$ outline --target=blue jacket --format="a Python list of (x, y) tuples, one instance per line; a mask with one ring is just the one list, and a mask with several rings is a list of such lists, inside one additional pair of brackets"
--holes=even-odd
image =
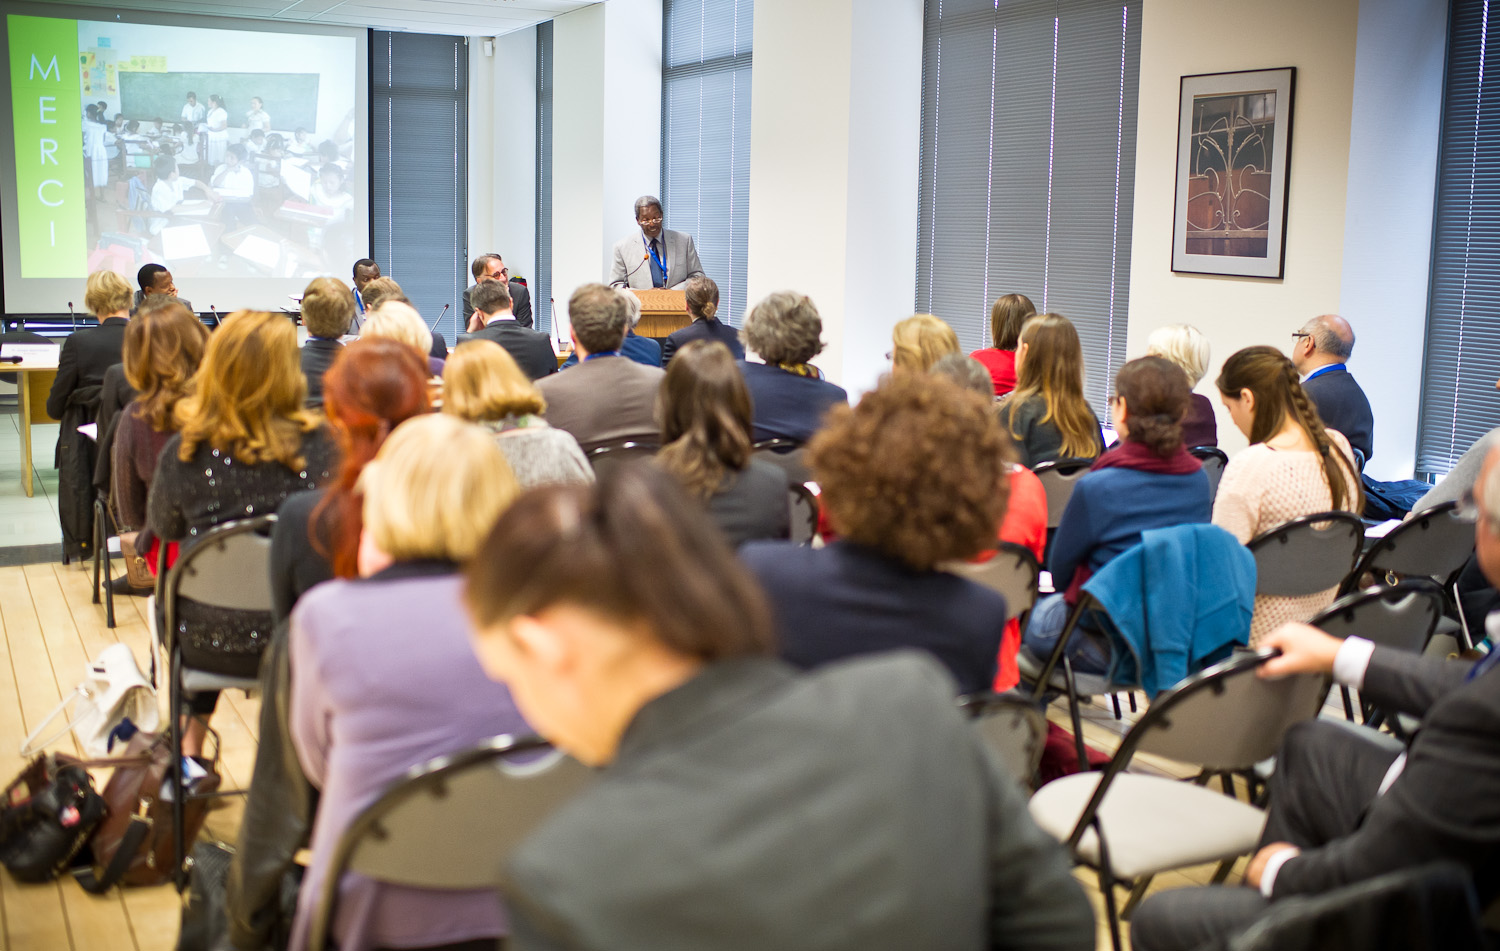
[(687, 326), (672, 333), (662, 343), (662, 367), (668, 365), (678, 349), (690, 342), (697, 340), (716, 341), (724, 343), (737, 360), (744, 358), (745, 352), (739, 337), (738, 328), (725, 324), (716, 318), (696, 319)]
[[(621, 348), (621, 355), (635, 362), (648, 366), (661, 367), (661, 344), (654, 338), (636, 335), (633, 331), (628, 331)], [(569, 357), (560, 369), (565, 369), (579, 363), (576, 350)]]
[(791, 373), (776, 366), (741, 361), (739, 365), (752, 399), (753, 413), (753, 440), (757, 442), (781, 437), (805, 444), (822, 426), (824, 417), (831, 406), (848, 403), (848, 394), (843, 388), (825, 380)]
[(1207, 474), (1201, 470), (1179, 475), (1146, 472), (1128, 468), (1112, 467), (1088, 472), (1077, 481), (1050, 546), (1049, 565), (1057, 591), (1067, 590), (1078, 567), (1085, 566), (1095, 573), (1117, 556), (1139, 543), (1143, 531), (1179, 525), (1212, 521), (1212, 495)]
[(1112, 623), (1103, 625), (1110, 635), (1112, 651), (1109, 679), (1112, 683), (1139, 684), (1151, 698), (1195, 672), (1225, 657), (1234, 646), (1247, 644), (1254, 605), (1256, 574), (1254, 557), (1232, 534), (1212, 524), (1193, 524), (1145, 531), (1140, 544), (1116, 558), (1082, 587), (1102, 605)]

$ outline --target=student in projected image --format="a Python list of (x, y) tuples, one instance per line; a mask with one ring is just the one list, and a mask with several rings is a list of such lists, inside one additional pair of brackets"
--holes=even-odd
[(159, 156), (152, 165), (157, 179), (151, 190), (150, 206), (152, 211), (160, 214), (151, 218), (149, 227), (151, 235), (158, 235), (169, 222), (169, 218), (159, 216), (180, 214), (185, 211), (184, 202), (188, 201), (188, 194), (194, 189), (201, 190), (208, 200), (217, 202), (219, 197), (215, 190), (207, 183), (181, 176), (176, 160), (168, 156)]
[(223, 162), (228, 143), (228, 125), (229, 117), (222, 98), (216, 94), (210, 96), (209, 107), (205, 120), (206, 134), (206, 161), (212, 166), (218, 166)]
[(223, 200), (223, 212), (222, 219), (228, 227), (233, 228), (254, 223), (255, 219), (251, 203), (255, 189), (255, 177), (248, 163), (248, 153), (244, 146), (238, 143), (228, 147), (225, 152), (224, 162), (215, 169), (210, 179), (210, 185)]
[(87, 107), (83, 127), (83, 153), (89, 173), (89, 182), (94, 198), (102, 198), (104, 189), (109, 180), (109, 160), (108, 149), (113, 143), (114, 139), (97, 104), (91, 104)]
[(287, 146), (287, 154), (296, 157), (307, 157), (317, 154), (317, 147), (311, 142), (308, 130), (299, 126), (294, 130), (292, 142)]
[(258, 97), (252, 97), (250, 101), (251, 108), (246, 115), (246, 127), (251, 131), (251, 135), (258, 131), (263, 136), (271, 131), (272, 125), (271, 117), (265, 112), (262, 99)]

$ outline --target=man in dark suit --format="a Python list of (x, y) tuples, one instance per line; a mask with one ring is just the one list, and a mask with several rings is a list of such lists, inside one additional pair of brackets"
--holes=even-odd
[(613, 289), (601, 284), (584, 284), (574, 291), (568, 302), (571, 337), (581, 362), (577, 366), (537, 382), (547, 404), (545, 418), (550, 425), (570, 432), (585, 451), (607, 443), (632, 439), (655, 444), (660, 434), (654, 415), (656, 396), (665, 371), (635, 362), (620, 354), (628, 325), (627, 305)]
[(1342, 433), (1367, 462), (1373, 456), (1373, 414), (1365, 393), (1347, 369), (1346, 362), (1352, 354), (1355, 338), (1350, 324), (1340, 316), (1331, 314), (1315, 317), (1294, 334), (1292, 359), (1299, 373), (1303, 375), (1302, 387), (1314, 404), (1325, 425)]
[[(1284, 652), (1261, 668), (1265, 677), (1305, 671), (1328, 673), (1385, 711), (1421, 717), (1421, 727), (1405, 750), (1377, 733), (1318, 720), (1300, 724), (1287, 734), (1271, 784), (1269, 814), (1260, 849), (1246, 868), (1245, 887), (1212, 886), (1164, 892), (1144, 901), (1132, 919), (1132, 945), (1139, 951), (1187, 951), (1241, 930), (1283, 899), (1321, 894), (1389, 872), (1446, 859), (1469, 868), (1481, 908), (1500, 896), (1500, 662), (1500, 650), (1475, 663), (1427, 658), (1379, 647), (1355, 636), (1341, 641), (1304, 624), (1287, 624), (1268, 635), (1261, 645)], [(1476, 559), (1491, 582), (1500, 580), (1500, 450), (1491, 451), (1475, 489)], [(1492, 638), (1500, 635), (1500, 614), (1492, 614), (1486, 624)]]
[(301, 303), (302, 321), (308, 332), (308, 338), (300, 351), (301, 369), (307, 381), (306, 405), (310, 408), (321, 408), (323, 404), (323, 376), (344, 346), (339, 339), (348, 332), (356, 307), (354, 293), (340, 281), (326, 277), (313, 280), (304, 291)]
[(476, 307), (472, 301), (472, 293), (480, 284), (498, 281), (507, 286), (512, 302), (511, 309), (515, 319), (522, 327), (531, 328), (534, 324), (532, 307), (528, 288), (522, 283), (510, 280), (508, 270), (498, 252), (479, 255), (471, 264), (471, 271), (476, 283), (466, 289), (462, 298), (462, 317), (467, 327), (470, 323)]
[[(138, 309), (145, 297), (151, 295), (177, 296), (177, 289), (170, 271), (161, 264), (149, 263), (139, 268), (137, 276), (139, 289), (135, 292), (131, 310)], [(180, 303), (192, 310), (191, 302), (179, 298)]]
[(476, 322), (483, 325), (471, 332), (471, 339), (481, 339), (493, 341), (508, 351), (523, 372), (533, 381), (557, 372), (557, 361), (550, 337), (546, 334), (521, 325), (513, 316), (512, 303), (506, 283), (499, 281), (478, 284), (471, 295)]

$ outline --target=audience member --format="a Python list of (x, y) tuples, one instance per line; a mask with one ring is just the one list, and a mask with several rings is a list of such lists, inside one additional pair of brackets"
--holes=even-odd
[[(1181, 424), (1191, 396), (1186, 377), (1178, 366), (1163, 357), (1149, 356), (1127, 362), (1116, 375), (1110, 415), (1121, 441), (1098, 458), (1089, 471), (1076, 482), (1053, 540), (1048, 563), (1055, 585), (1066, 590), (1042, 598), (1031, 613), (1023, 641), (1025, 649), (1040, 662), (1052, 653), (1084, 583), (1114, 558), (1140, 543), (1145, 530), (1211, 521), (1212, 493), (1207, 474), (1183, 446)], [(1076, 671), (1103, 675), (1109, 667), (1109, 642), (1098, 632), (1080, 624), (1068, 640), (1067, 655)]]
[[(493, 435), (522, 489), (557, 483), (585, 483), (593, 481), (593, 470), (574, 437), (569, 432), (551, 427), (543, 417), (548, 405), (535, 385), (521, 369), (510, 352), (486, 339), (475, 339), (457, 346), (445, 366), (443, 411), (479, 426)], [(481, 285), (476, 294), (481, 310), (483, 295), (495, 284)]]
[(377, 307), (384, 301), (388, 299), (394, 299), (410, 305), (411, 302), (397, 282), (392, 278), (378, 275), (366, 281), (360, 291), (367, 313)]
[(489, 281), (478, 284), (473, 290), (470, 299), (475, 310), (469, 325), (471, 338), (492, 341), (506, 350), (531, 381), (558, 372), (557, 358), (549, 335), (522, 325), (513, 317), (511, 299), (504, 281)]
[(524, 283), (511, 279), (501, 255), (492, 252), (480, 255), (471, 264), (471, 271), (476, 283), (465, 290), (462, 297), (462, 319), (468, 327), (475, 308), (472, 298), (473, 292), (485, 283), (497, 283), (506, 288), (512, 302), (511, 309), (515, 320), (524, 328), (532, 328), (534, 324), (533, 310), (528, 289)]
[(717, 341), (696, 340), (685, 345), (669, 367), (658, 393), (656, 414), (661, 422), (661, 447), (655, 461), (679, 479), (691, 495), (705, 502), (711, 518), (734, 547), (754, 539), (786, 539), (790, 535), (788, 486), (786, 472), (771, 463), (754, 457), (750, 436), (752, 410), (750, 394), (729, 350)]
[[(1008, 441), (1006, 442), (1007, 460), (1004, 467), (1007, 476), (1008, 494), (1004, 517), (998, 529), (998, 540), (1024, 546), (1043, 564), (1048, 532), (1048, 506), (1045, 488), (1038, 477), (1028, 469), (1011, 461)], [(993, 381), (989, 370), (976, 358), (954, 353), (940, 358), (930, 370), (933, 375), (947, 379), (985, 399), (992, 398)], [(993, 689), (999, 693), (1019, 684), (1018, 654), (1021, 644), (1019, 618), (1011, 618), (1006, 624), (1002, 639)], [(974, 561), (986, 561), (996, 553), (988, 548), (975, 557)]]
[(948, 324), (931, 314), (916, 314), (897, 323), (893, 329), (893, 347), (890, 356), (895, 373), (911, 371), (926, 373), (937, 360), (948, 354), (961, 352), (957, 336)]
[(381, 277), (381, 271), (378, 263), (372, 259), (364, 258), (355, 262), (352, 269), (353, 289), (357, 311), (361, 315), (365, 312), (366, 304), (363, 296), (367, 285)]
[[(1240, 350), (1226, 361), (1216, 383), (1235, 426), (1249, 439), (1251, 445), (1231, 459), (1222, 476), (1215, 499), (1213, 521), (1245, 543), (1264, 532), (1299, 517), (1334, 510), (1358, 513), (1362, 507), (1362, 490), (1348, 441), (1337, 431), (1327, 429), (1300, 384), (1294, 364), (1273, 347), (1259, 346)], [(1250, 644), (1257, 647), (1264, 636), (1286, 621), (1305, 621), (1332, 602), (1336, 588), (1309, 595), (1292, 597), (1257, 595)]]
[[(635, 331), (642, 317), (642, 308), (640, 298), (627, 288), (617, 287), (615, 289), (627, 306), (628, 324), (626, 336), (621, 348), (621, 355), (647, 366), (660, 368), (662, 363), (661, 356), (661, 343), (654, 338), (637, 335)], [(569, 354), (561, 369), (566, 369), (577, 364), (580, 359), (576, 349)]]
[[(1000, 767), (952, 703), (952, 682), (927, 658), (909, 655), (852, 662), (801, 675), (772, 658), (771, 624), (763, 597), (706, 519), (667, 476), (648, 466), (619, 468), (596, 487), (548, 487), (525, 495), (504, 515), (468, 570), (466, 597), (475, 627), (474, 646), (486, 671), (512, 688), (519, 708), (544, 736), (586, 764), (603, 767), (598, 780), (551, 816), (510, 858), (504, 879), (515, 939), (519, 947), (620, 948), (711, 947), (725, 951), (791, 947), (1093, 949), (1093, 915), (1060, 847), (1033, 826), (1014, 778)], [(666, 840), (684, 861), (662, 861)]]
[[(1148, 338), (1147, 354), (1163, 357), (1180, 367), (1187, 376), (1190, 389), (1195, 388), (1206, 374), (1210, 360), (1210, 346), (1206, 337), (1195, 327), (1185, 324), (1175, 324), (1156, 328)], [(1217, 446), (1217, 423), (1213, 404), (1206, 396), (1191, 392), (1189, 408), (1182, 422), (1183, 445), (1187, 447)]]
[(570, 370), (543, 378), (537, 385), (547, 405), (546, 417), (549, 423), (572, 434), (585, 452), (608, 443), (627, 439), (654, 445), (659, 433), (654, 414), (656, 394), (664, 374), (659, 368), (644, 366), (620, 355), (627, 328), (627, 306), (616, 290), (601, 284), (583, 284), (573, 292), (568, 303), (571, 339), (581, 362)]
[(741, 361), (740, 369), (750, 393), (754, 416), (752, 434), (755, 443), (780, 437), (801, 444), (807, 442), (820, 427), (829, 408), (849, 402), (846, 390), (826, 380), (822, 372), (809, 361), (823, 350), (821, 317), (809, 296), (778, 290), (760, 301), (746, 314), (742, 330), (745, 345), (765, 362)]
[(416, 310), (410, 304), (394, 299), (382, 299), (379, 303), (370, 307), (361, 332), (361, 337), (382, 337), (396, 340), (416, 348), (418, 352), (426, 357), (430, 375), (441, 376), (445, 361), (432, 354), (433, 334)]
[[(289, 949), (307, 949), (308, 929), (339, 841), (348, 824), (407, 770), (434, 757), (467, 749), (496, 734), (529, 734), (506, 688), (487, 679), (469, 645), (469, 620), (463, 608), (460, 565), (472, 558), (499, 514), (520, 491), (501, 453), (487, 434), (450, 416), (417, 416), (398, 426), (360, 477), (364, 522), (359, 549), (359, 581), (333, 580), (305, 594), (291, 616), (291, 736), (308, 779), (322, 791), (312, 832), (312, 859), (303, 881)], [(388, 884), (348, 871), (340, 884), (338, 912), (332, 924), (332, 939), (343, 949), (465, 947), (498, 949), (509, 927), (492, 891), (421, 888)]]
[[(64, 339), (58, 356), (58, 369), (46, 401), (46, 411), (52, 418), (61, 419), (77, 393), (79, 399), (96, 404), (106, 371), (112, 366), (121, 362), (124, 337), (130, 314), (132, 292), (127, 282), (112, 270), (100, 270), (89, 275), (84, 296), (85, 308), (98, 318), (98, 327), (77, 330)], [(83, 422), (94, 422), (93, 408)], [(78, 392), (89, 390), (86, 396)]]
[(1016, 385), (1015, 357), (1021, 328), (1025, 321), (1036, 314), (1035, 306), (1029, 298), (1022, 294), (1010, 293), (995, 300), (990, 313), (991, 347), (974, 351), (971, 356), (980, 362), (990, 374), (994, 396), (999, 397), (1012, 392)]
[(1325, 426), (1341, 433), (1366, 462), (1373, 456), (1373, 415), (1367, 396), (1346, 367), (1355, 343), (1355, 336), (1347, 320), (1337, 315), (1329, 314), (1312, 318), (1293, 336), (1292, 361), (1302, 378), (1302, 387)]
[[(228, 316), (210, 337), (191, 391), (174, 409), (180, 430), (163, 447), (148, 496), (146, 527), (157, 540), (191, 545), (202, 534), (220, 523), (274, 512), (287, 496), (328, 482), (335, 465), (333, 444), (317, 416), (304, 408), (305, 382), (299, 368), (295, 326), (282, 315), (240, 310)], [(269, 613), (222, 610), (179, 598), (179, 643), (187, 667), (239, 677), (256, 677), (260, 655), (272, 631)], [(183, 749), (196, 756), (218, 697), (216, 690), (187, 697), (193, 720), (184, 732)]]
[[(1500, 685), (1496, 651), (1477, 663), (1421, 657), (1353, 636), (1340, 640), (1303, 624), (1285, 624), (1264, 637), (1263, 646), (1282, 651), (1261, 669), (1264, 677), (1306, 672), (1328, 674), (1389, 714), (1408, 714), (1422, 722), (1405, 750), (1370, 730), (1349, 730), (1321, 719), (1297, 724), (1286, 735), (1270, 782), (1269, 811), (1259, 850), (1246, 866), (1245, 887), (1214, 886), (1166, 891), (1146, 899), (1131, 921), (1132, 946), (1143, 951), (1172, 951), (1221, 946), (1265, 913), (1297, 898), (1312, 898), (1395, 871), (1446, 859), (1471, 871), (1478, 908), (1490, 907), (1500, 894), (1500, 855), (1493, 846), (1500, 832), (1492, 805), (1500, 793)], [(1500, 453), (1490, 453), (1474, 492), (1476, 551), (1490, 584), (1500, 582)], [(1493, 638), (1500, 634), (1500, 617), (1492, 613), (1488, 623)]]
[(775, 607), (781, 655), (798, 667), (811, 668), (848, 656), (916, 647), (935, 655), (949, 670), (962, 694), (986, 690), (993, 683), (1006, 615), (1003, 597), (941, 568), (945, 562), (969, 558), (992, 546), (1005, 509), (1007, 486), (1003, 437), (988, 402), (940, 378), (895, 372), (851, 409), (836, 407), (809, 446), (809, 459), (826, 517), (839, 539), (819, 550), (769, 542), (747, 544), (740, 557), (761, 582)]
[(1016, 354), (1017, 385), (1000, 412), (1000, 418), (1014, 440), (1021, 463), (1029, 468), (1060, 459), (1093, 459), (1103, 450), (1103, 438), (1099, 421), (1083, 395), (1084, 366), (1080, 340), (1073, 324), (1063, 316), (1051, 313), (1030, 318), (1023, 326)]
[(333, 278), (315, 278), (304, 291), (301, 303), (302, 321), (309, 335), (300, 351), (301, 369), (307, 381), (307, 407), (320, 409), (323, 404), (323, 376), (343, 347), (340, 338), (347, 334), (355, 314), (354, 294), (340, 281)]
[(406, 344), (387, 338), (374, 337), (357, 339), (338, 353), (325, 376), (325, 412), (329, 430), (338, 448), (339, 467), (336, 477), (324, 487), (288, 496), (277, 510), (278, 520), (272, 534), (271, 571), (275, 620), (287, 619), (299, 597), (313, 586), (332, 577), (351, 578), (355, 576), (363, 497), (357, 486), (359, 475), (396, 425), (430, 410), (425, 359)]
[(662, 344), (662, 366), (669, 366), (674, 354), (682, 347), (694, 340), (718, 341), (724, 344), (738, 360), (744, 358), (744, 348), (735, 329), (721, 322), (716, 316), (719, 304), (719, 288), (713, 280), (702, 274), (686, 280), (683, 285), (688, 311), (692, 321), (689, 325), (669, 335)]

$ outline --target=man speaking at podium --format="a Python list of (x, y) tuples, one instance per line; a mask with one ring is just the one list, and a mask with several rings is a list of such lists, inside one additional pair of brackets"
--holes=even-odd
[(663, 229), (663, 210), (660, 200), (653, 196), (643, 196), (635, 201), (635, 215), (638, 228), (614, 246), (612, 267), (609, 281), (610, 285), (639, 289), (660, 288), (678, 288), (691, 277), (705, 276), (692, 237), (684, 233)]

